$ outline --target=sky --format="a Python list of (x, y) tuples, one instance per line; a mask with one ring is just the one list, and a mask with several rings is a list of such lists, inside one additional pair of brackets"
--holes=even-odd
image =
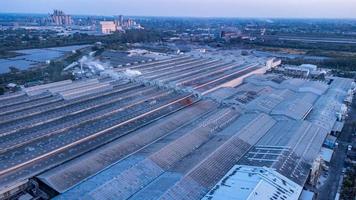
[(134, 16), (178, 16), (201, 17), (245, 17), (268, 18), (356, 18), (356, 0), (0, 0), (0, 13), (49, 13), (54, 9), (60, 9), (69, 14), (77, 14), (104, 15), (108, 16), (120, 14)]

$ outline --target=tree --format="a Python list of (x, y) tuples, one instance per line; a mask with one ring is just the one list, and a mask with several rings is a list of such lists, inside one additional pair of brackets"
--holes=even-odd
[(5, 89), (2, 87), (0, 87), (0, 95), (3, 95), (5, 93)]
[(17, 73), (21, 71), (15, 67), (11, 66), (12, 67), (9, 67), (11, 73)]

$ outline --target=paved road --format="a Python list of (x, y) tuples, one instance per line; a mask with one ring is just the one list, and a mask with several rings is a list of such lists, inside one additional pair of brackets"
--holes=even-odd
[(273, 39), (292, 41), (307, 42), (313, 42), (311, 43), (318, 42), (322, 43), (339, 44), (347, 44), (354, 45), (356, 44), (356, 40), (352, 38), (327, 38), (309, 37), (293, 36), (287, 35), (289, 36), (277, 35), (265, 35), (264, 38)]
[(347, 145), (340, 140), (339, 145), (335, 150), (334, 154), (329, 167), (329, 175), (326, 182), (325, 183), (320, 189), (319, 194), (317, 199), (324, 200), (334, 200), (337, 192), (339, 184), (340, 176), (342, 174), (342, 170), (344, 166), (344, 161), (346, 157), (346, 155)]
[(319, 193), (317, 199), (320, 200), (334, 200), (339, 186), (340, 179), (345, 162), (344, 161), (346, 157), (347, 147), (350, 143), (352, 135), (353, 129), (352, 125), (351, 125), (353, 121), (356, 121), (356, 103), (353, 103), (349, 118), (346, 122), (343, 130), (338, 139), (339, 146), (335, 149), (334, 154), (330, 163), (329, 168), (329, 175), (324, 185), (319, 189)]

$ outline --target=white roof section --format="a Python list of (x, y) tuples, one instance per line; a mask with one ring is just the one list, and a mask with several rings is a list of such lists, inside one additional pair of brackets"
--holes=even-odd
[(320, 153), (321, 158), (325, 161), (328, 162), (330, 162), (333, 154), (333, 150), (323, 147), (322, 146)]
[(305, 68), (311, 69), (312, 70), (316, 70), (317, 69), (317, 65), (309, 64), (304, 64), (300, 65), (300, 67)]
[(235, 165), (225, 176), (202, 200), (227, 200), (225, 199), (234, 200), (268, 200), (272, 199), (279, 200), (298, 200), (303, 188), (297, 184), (270, 168), (262, 167), (257, 167), (242, 165)]
[(314, 196), (314, 193), (310, 191), (306, 190), (303, 190), (301, 195), (299, 199), (300, 200), (313, 200)]

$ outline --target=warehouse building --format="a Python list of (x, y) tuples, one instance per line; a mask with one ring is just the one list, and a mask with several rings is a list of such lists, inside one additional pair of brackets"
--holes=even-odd
[(298, 199), (306, 182), (317, 178), (323, 144), (332, 132), (340, 131), (347, 112), (346, 99), (353, 95), (353, 80), (333, 77), (327, 82), (313, 81), (272, 74), (262, 74), (269, 69), (265, 62), (248, 60), (228, 61), (215, 57), (199, 57), (183, 55), (165, 59), (145, 61), (104, 70), (99, 78), (76, 81), (65, 81), (27, 88), (15, 95), (0, 97), (0, 138), (0, 155), (3, 163), (0, 167), (0, 194), (9, 196), (8, 190), (17, 191), (13, 186), (21, 183), (21, 187), (35, 183), (35, 187), (55, 199), (222, 199), (228, 194), (230, 198), (240, 199), (230, 190), (234, 188), (247, 199), (260, 199), (261, 192), (269, 199)]

